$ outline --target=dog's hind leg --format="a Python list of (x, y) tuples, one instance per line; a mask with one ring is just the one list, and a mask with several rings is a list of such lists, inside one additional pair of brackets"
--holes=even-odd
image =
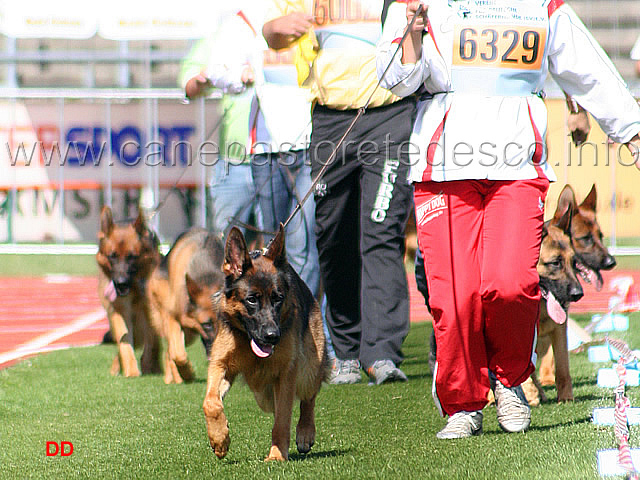
[(316, 428), (315, 427), (315, 400), (316, 396), (315, 395), (309, 400), (301, 400), (300, 405), (300, 417), (296, 429), (296, 445), (299, 452), (304, 454), (309, 452), (315, 441)]
[(528, 403), (530, 407), (538, 406), (541, 400), (540, 396), (540, 392), (537, 388), (536, 384), (537, 378), (535, 380), (533, 379), (535, 372), (526, 380), (521, 385), (523, 391)]
[(274, 398), (275, 402), (274, 417), (274, 425), (272, 431), (272, 445), (268, 456), (264, 461), (283, 461), (288, 459), (288, 453), (291, 431), (291, 418), (296, 385), (295, 381), (296, 373), (295, 371), (283, 371), (274, 389)]
[(188, 359), (186, 350), (184, 333), (179, 322), (173, 317), (167, 317), (165, 326), (168, 343), (168, 350), (171, 361), (173, 362), (182, 380), (189, 382), (194, 380), (195, 375), (191, 364)]
[(165, 351), (163, 356), (164, 356), (164, 384), (170, 384), (174, 383), (178, 384), (182, 383), (182, 378), (181, 378), (175, 365), (171, 359), (170, 359), (168, 351)]
[(110, 374), (113, 376), (119, 375), (120, 371), (120, 361), (119, 356), (120, 355), (116, 354), (111, 366), (110, 370)]

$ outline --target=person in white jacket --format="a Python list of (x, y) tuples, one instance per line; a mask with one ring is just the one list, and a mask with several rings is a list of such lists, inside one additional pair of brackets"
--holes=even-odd
[(524, 432), (530, 425), (531, 412), (519, 385), (534, 371), (536, 332), (540, 295), (536, 265), (538, 260), (546, 192), (555, 175), (546, 161), (547, 112), (542, 97), (542, 87), (549, 72), (565, 92), (592, 114), (603, 130), (616, 142), (627, 144), (637, 160), (640, 126), (640, 109), (609, 59), (569, 6), (561, 0), (434, 0), (423, 6), (397, 55), (396, 49), (422, 2), (397, 2), (390, 7), (383, 37), (378, 46), (377, 67), (382, 86), (400, 96), (421, 95), (411, 141), (411, 180), (414, 184), (418, 239), (425, 259), (430, 298), (438, 347), (432, 392), (442, 415), (450, 416), (445, 427), (437, 434), (437, 438), (461, 438), (482, 433), (482, 412), (490, 386), (494, 389), (499, 425), (507, 432)]
[[(210, 36), (197, 43), (183, 65), (179, 81), (189, 99), (207, 93), (213, 86), (225, 94), (222, 103), (224, 117), (220, 126), (219, 147), (222, 157), (213, 167), (210, 188), (215, 216), (214, 229), (225, 233), (235, 224), (241, 226), (247, 223), (254, 204), (258, 204), (263, 229), (269, 233), (264, 240), (268, 242), (278, 229), (279, 223), (285, 223), (297, 204), (311, 187), (311, 169), (307, 160), (307, 146), (311, 132), (310, 106), (305, 90), (298, 87), (292, 50), (277, 53), (269, 49), (261, 33), (267, 6), (266, 1), (244, 0), (222, 8), (218, 25)], [(315, 234), (315, 207), (313, 198), (309, 198), (286, 226), (285, 235), (289, 261), (317, 298), (322, 295)]]

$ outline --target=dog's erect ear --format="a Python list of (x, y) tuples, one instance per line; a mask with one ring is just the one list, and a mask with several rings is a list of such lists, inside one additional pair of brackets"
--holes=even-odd
[(105, 236), (109, 236), (113, 229), (114, 225), (112, 213), (110, 206), (104, 206), (101, 213), (100, 223), (101, 227), (101, 231)]
[(556, 210), (554, 214), (554, 221), (557, 225), (557, 223), (560, 219), (569, 209), (573, 212), (577, 205), (575, 194), (571, 186), (567, 184), (563, 189), (558, 199), (558, 202)]
[(276, 235), (270, 243), (267, 250), (264, 255), (267, 259), (268, 258), (273, 261), (275, 266), (279, 266), (283, 265), (286, 261), (286, 257), (284, 235), (284, 227), (282, 223), (280, 224), (279, 230)]
[(134, 223), (134, 227), (139, 236), (143, 236), (147, 231), (145, 219), (142, 210), (141, 211), (140, 209), (137, 217)]
[(188, 273), (185, 274), (185, 279), (187, 291), (189, 298), (194, 302), (196, 302), (197, 297), (201, 294), (202, 290), (201, 286), (196, 282), (192, 279)]
[(247, 270), (253, 266), (248, 251), (245, 239), (242, 233), (237, 227), (233, 227), (228, 234), (225, 246), (225, 257), (222, 269), (223, 273), (227, 276), (232, 276), (237, 279)]
[(589, 193), (582, 203), (580, 204), (579, 208), (594, 212), (596, 212), (597, 198), (596, 186), (594, 183)]
[(573, 210), (570, 208), (556, 221), (554, 218), (554, 224), (563, 231), (566, 235), (571, 236), (571, 223), (573, 214)]

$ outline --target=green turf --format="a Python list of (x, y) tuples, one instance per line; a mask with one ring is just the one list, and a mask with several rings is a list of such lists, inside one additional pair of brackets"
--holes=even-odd
[(56, 255), (44, 254), (24, 255), (2, 254), (0, 257), (0, 276), (40, 276), (48, 274), (91, 275), (95, 275), (99, 272), (94, 255)]
[[(263, 479), (291, 478), (332, 479), (565, 479), (597, 479), (596, 450), (616, 447), (613, 427), (595, 427), (589, 419), (595, 406), (613, 406), (613, 392), (595, 386), (598, 365), (588, 363), (585, 353), (571, 355), (571, 365), (576, 401), (570, 404), (549, 403), (534, 409), (531, 429), (525, 434), (503, 434), (495, 419), (495, 407), (485, 408), (484, 436), (454, 441), (436, 441), (435, 434), (443, 425), (430, 394), (431, 380), (427, 364), (429, 324), (415, 324), (404, 345), (406, 357), (403, 367), (410, 380), (407, 384), (323, 386), (317, 402), (317, 441), (310, 455), (298, 456), (292, 440), (291, 461), (285, 464), (262, 463), (270, 447), (271, 416), (260, 412), (247, 386), (239, 382), (232, 387), (224, 402), (231, 432), (231, 449), (226, 459), (218, 460), (209, 448), (201, 405), (205, 390), (205, 364), (202, 346), (196, 343), (188, 350), (198, 374), (195, 384), (164, 386), (161, 375), (130, 379), (109, 376), (108, 370), (116, 348), (112, 345), (75, 349), (41, 355), (0, 372), (0, 479), (139, 478), (177, 479), (182, 478)], [(45, 441), (72, 441), (75, 453), (68, 457), (46, 457)], [(640, 314), (632, 316), (632, 333), (618, 334), (634, 347), (640, 346), (640, 331), (635, 326)], [(638, 388), (629, 388), (628, 393), (633, 406), (640, 406)], [(631, 446), (640, 446), (637, 427), (631, 427)], [(550, 386), (546, 394), (553, 400), (557, 392)]]

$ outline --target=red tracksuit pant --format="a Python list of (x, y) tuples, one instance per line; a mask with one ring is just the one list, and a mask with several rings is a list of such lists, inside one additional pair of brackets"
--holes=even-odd
[(460, 411), (480, 410), (486, 405), (489, 388), (488, 369), (507, 387), (521, 384), (534, 371), (536, 326), (539, 318), (540, 293), (536, 268), (540, 248), (544, 201), (550, 183), (545, 177), (529, 180), (504, 181), (472, 180), (440, 182), (426, 182), (415, 184), (415, 199), (418, 240), (424, 257), (437, 346), (436, 369), (434, 375), (433, 394), (442, 414), (452, 415)]

